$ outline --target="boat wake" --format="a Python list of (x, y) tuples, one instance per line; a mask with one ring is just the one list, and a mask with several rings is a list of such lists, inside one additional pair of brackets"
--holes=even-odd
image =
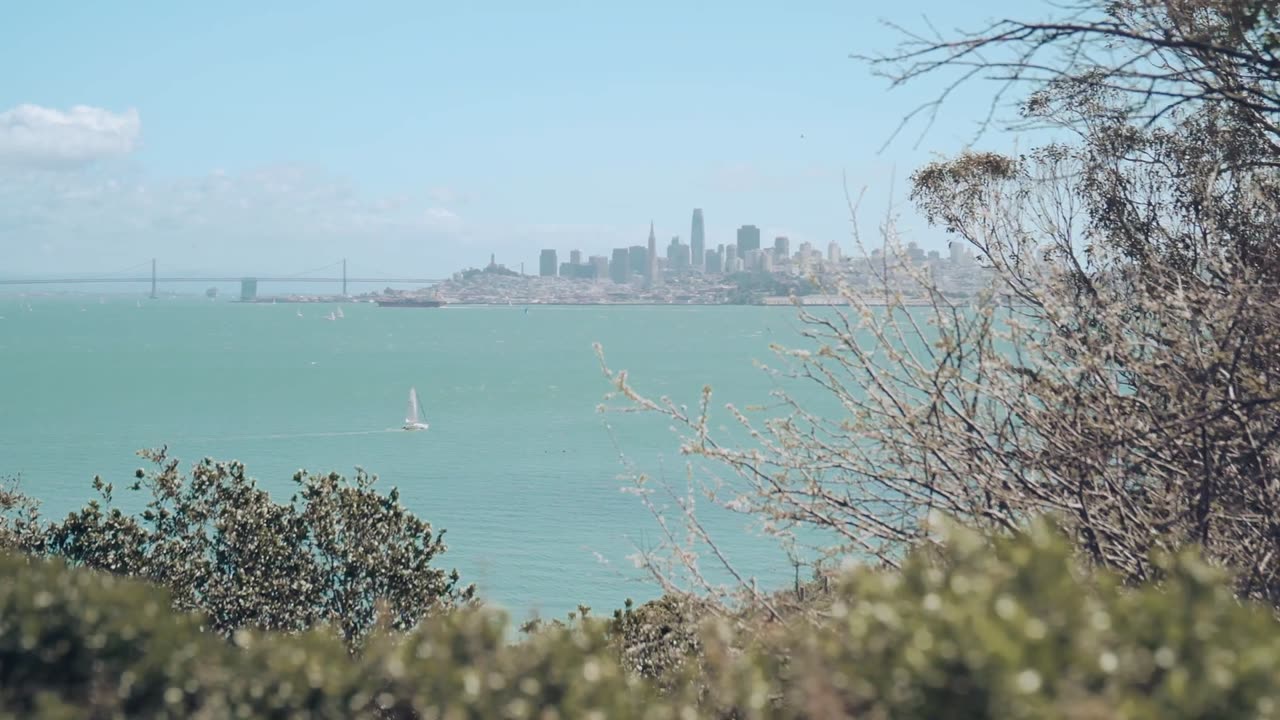
[(236, 436), (220, 436), (179, 438), (179, 442), (248, 441), (304, 439), (311, 438), (327, 438), (371, 435), (402, 432), (400, 428), (386, 428), (388, 429), (351, 431), (297, 433), (265, 434)]

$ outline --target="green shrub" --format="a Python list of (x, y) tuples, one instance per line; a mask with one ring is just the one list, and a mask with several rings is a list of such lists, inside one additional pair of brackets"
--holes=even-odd
[(394, 488), (384, 495), (375, 489), (376, 478), (361, 471), (350, 481), (336, 474), (312, 475), (300, 470), (293, 478), (296, 490), (289, 502), (276, 502), (248, 476), (242, 463), (201, 460), (185, 475), (177, 462), (160, 450), (141, 453), (155, 465), (152, 471), (139, 470), (132, 490), (148, 493), (145, 509), (132, 515), (115, 508), (112, 485), (94, 479), (101, 497), (56, 523), (40, 524), (31, 505), (13, 490), (0, 496), (0, 546), (63, 558), (70, 564), (146, 579), (170, 590), (176, 609), (202, 612), (216, 631), (226, 634), (240, 628), (299, 631), (325, 624), (335, 624), (349, 644), (357, 646), (374, 621), (375, 602), (383, 601), (396, 629), (409, 629), (427, 613), (472, 602), (475, 587), (462, 585), (458, 573), (433, 566), (437, 557), (447, 551), (441, 532), (403, 507)]
[[(200, 630), (204, 617), (174, 612), (166, 592), (139, 582), (18, 555), (0, 560), (0, 713), (13, 717), (378, 718), (828, 718), (1267, 718), (1280, 714), (1280, 626), (1268, 611), (1236, 602), (1226, 578), (1189, 554), (1161, 560), (1159, 584), (1127, 589), (1108, 574), (1081, 571), (1060, 532), (1039, 524), (1022, 536), (993, 542), (954, 531), (939, 556), (914, 558), (899, 572), (863, 570), (847, 574), (809, 610), (770, 624), (749, 612), (709, 614), (699, 638), (684, 631), (693, 622), (682, 605), (665, 602), (642, 606), (608, 621), (580, 618), (569, 624), (549, 624), (512, 644), (504, 617), (482, 609), (462, 608), (432, 615), (407, 632), (397, 631), (391, 609), (384, 605), (358, 654), (349, 653), (338, 626), (291, 634), (238, 630), (228, 638)], [(637, 664), (636, 655), (647, 647), (665, 664)], [(654, 685), (641, 672), (663, 680)]]
[(753, 641), (746, 668), (729, 652), (739, 640), (723, 625), (704, 639), (720, 706), (736, 708), (742, 717), (1035, 718), (1255, 718), (1280, 716), (1280, 626), (1267, 610), (1238, 603), (1226, 578), (1189, 553), (1157, 560), (1163, 574), (1158, 585), (1123, 588), (1110, 573), (1082, 572), (1064, 535), (1043, 522), (1017, 538), (992, 541), (952, 529), (941, 557), (916, 556), (899, 572), (865, 570), (844, 576), (829, 611), (811, 628), (771, 627)]

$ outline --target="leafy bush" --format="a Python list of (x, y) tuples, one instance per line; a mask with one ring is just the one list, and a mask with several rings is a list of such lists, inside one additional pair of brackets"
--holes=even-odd
[[(350, 655), (334, 629), (288, 634), (239, 630), (228, 640), (200, 630), (203, 618), (173, 611), (165, 591), (130, 580), (16, 555), (0, 559), (0, 670), (0, 712), (22, 717), (144, 717), (639, 718), (714, 717), (759, 718), (1262, 718), (1280, 715), (1280, 627), (1268, 611), (1236, 602), (1224, 577), (1190, 554), (1162, 558), (1160, 585), (1125, 588), (1112, 575), (1082, 571), (1061, 532), (1042, 523), (1013, 538), (991, 542), (966, 532), (950, 531), (937, 556), (914, 555), (900, 571), (856, 571), (845, 576), (807, 612), (774, 623), (722, 617), (707, 622), (685, 662), (666, 665), (661, 691), (638, 675), (636, 660), (618, 645), (652, 637), (637, 626), (652, 618), (654, 626), (686, 626), (683, 607), (664, 602), (623, 613), (626, 624), (588, 619), (546, 626), (513, 645), (504, 618), (489, 611), (465, 607), (431, 617), (407, 633), (394, 632), (385, 612), (357, 655)], [(670, 659), (669, 649), (658, 643), (658, 659)]]
[[(865, 570), (844, 577), (831, 606), (813, 628), (800, 632), (777, 626), (760, 636), (747, 670), (732, 662), (717, 671), (729, 693), (721, 702), (749, 710), (744, 717), (765, 717), (763, 699), (774, 698), (786, 717), (1055, 718), (1198, 718), (1273, 717), (1280, 714), (1280, 626), (1266, 609), (1239, 604), (1226, 578), (1189, 552), (1156, 560), (1163, 575), (1159, 584), (1127, 589), (1111, 573), (1082, 571), (1067, 539), (1055, 528), (1041, 522), (1026, 533), (993, 542), (966, 531), (948, 530), (940, 558), (916, 553), (900, 572)], [(734, 635), (723, 631), (707, 636), (707, 658), (724, 657)]]
[(277, 503), (246, 474), (242, 463), (202, 460), (185, 477), (177, 463), (162, 450), (142, 453), (156, 465), (153, 471), (139, 470), (132, 490), (146, 490), (150, 496), (141, 514), (129, 515), (114, 506), (113, 487), (95, 478), (103, 502), (94, 501), (60, 521), (42, 526), (14, 492), (5, 509), (14, 517), (0, 525), (0, 541), (8, 546), (63, 558), (71, 564), (147, 579), (170, 590), (177, 609), (202, 611), (217, 632), (228, 633), (243, 627), (295, 632), (328, 623), (338, 627), (346, 640), (355, 645), (372, 625), (377, 601), (385, 602), (392, 627), (406, 630), (432, 611), (473, 601), (474, 587), (461, 585), (458, 574), (431, 566), (435, 558), (446, 551), (443, 534), (401, 506), (396, 488), (384, 496), (374, 489), (376, 478), (360, 471), (351, 483), (337, 474), (313, 475), (301, 471), (292, 478), (298, 490), (287, 503)]

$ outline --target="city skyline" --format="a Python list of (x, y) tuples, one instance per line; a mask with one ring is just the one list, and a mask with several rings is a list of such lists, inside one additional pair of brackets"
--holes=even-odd
[[(901, 119), (932, 93), (927, 87), (894, 92), (849, 55), (886, 48), (892, 42), (863, 7), (824, 0), (797, 14), (781, 6), (709, 4), (689, 7), (664, 0), (639, 8), (550, 4), (534, 9), (510, 2), (479, 6), (434, 6), (390, 0), (374, 10), (322, 0), (301, 11), (234, 0), (216, 6), (174, 5), (137, 12), (88, 5), (70, 13), (40, 2), (16, 7), (0, 30), (0, 63), (25, 69), (0, 88), (0, 235), (5, 241), (7, 273), (123, 268), (151, 257), (164, 258), (170, 267), (215, 271), (294, 271), (310, 260), (360, 256), (367, 265), (437, 275), (497, 253), (513, 266), (535, 266), (542, 246), (609, 248), (641, 239), (650, 207), (660, 237), (693, 240), (688, 204), (706, 209), (706, 247), (716, 246), (742, 222), (755, 222), (764, 234), (820, 243), (851, 237), (843, 177), (855, 194), (865, 185), (866, 237), (887, 211), (902, 213), (904, 229), (924, 245), (941, 247), (942, 233), (926, 230), (902, 200), (907, 173), (935, 156), (965, 148), (987, 109), (976, 101), (958, 100), (944, 112), (954, 121), (916, 147), (917, 128), (882, 152)], [(904, 17), (922, 13), (943, 24), (978, 25), (983, 18), (937, 0), (909, 0)], [(647, 43), (671, 48), (671, 55), (613, 53), (613, 49)], [(988, 149), (1012, 148), (1012, 137), (992, 135)], [(1010, 0), (983, 9), (993, 15), (1015, 7)], [(771, 52), (741, 53), (748, 46), (773, 48)]]
[[(665, 246), (658, 244), (657, 237), (661, 234), (655, 221), (650, 220), (648, 233), (642, 243), (632, 243), (619, 247), (606, 247), (602, 245), (548, 246), (538, 248), (537, 275), (547, 275), (545, 268), (556, 267), (556, 275), (564, 265), (589, 265), (592, 257), (609, 257), (617, 250), (628, 250), (631, 274), (639, 274), (650, 280), (649, 260), (656, 257), (665, 261), (668, 249), (678, 243), (689, 252), (689, 269), (704, 269), (708, 254), (734, 245), (739, 258), (751, 250), (768, 251), (772, 257), (781, 248), (785, 257), (790, 257), (791, 237), (777, 234), (771, 242), (765, 242), (766, 233), (756, 224), (743, 224), (733, 228), (731, 237), (723, 238), (733, 242), (719, 242), (715, 235), (708, 237), (705, 231), (705, 215), (702, 207), (692, 208), (689, 242), (680, 234), (672, 235), (671, 244)], [(801, 244), (825, 249), (835, 245), (842, 255), (851, 254), (855, 245), (853, 237), (846, 243), (836, 239), (821, 241), (804, 240)], [(944, 252), (946, 247), (926, 247), (910, 240), (924, 252)], [(496, 264), (509, 268), (519, 267), (519, 260), (505, 261)], [(694, 238), (700, 240), (702, 254), (695, 251)], [(745, 249), (742, 242), (744, 231), (750, 239)], [(634, 265), (638, 257), (644, 266), (638, 270)], [(465, 264), (465, 268), (482, 267), (475, 264)], [(643, 256), (637, 255), (636, 250), (644, 250)], [(866, 251), (870, 253), (874, 249), (867, 246)]]

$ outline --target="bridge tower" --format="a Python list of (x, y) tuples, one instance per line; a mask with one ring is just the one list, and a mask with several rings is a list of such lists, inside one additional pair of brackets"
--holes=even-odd
[(158, 296), (157, 291), (157, 281), (156, 260), (154, 257), (151, 262), (151, 282), (150, 299), (157, 299)]
[(347, 261), (344, 257), (342, 261), (342, 297), (348, 297), (347, 284)]

